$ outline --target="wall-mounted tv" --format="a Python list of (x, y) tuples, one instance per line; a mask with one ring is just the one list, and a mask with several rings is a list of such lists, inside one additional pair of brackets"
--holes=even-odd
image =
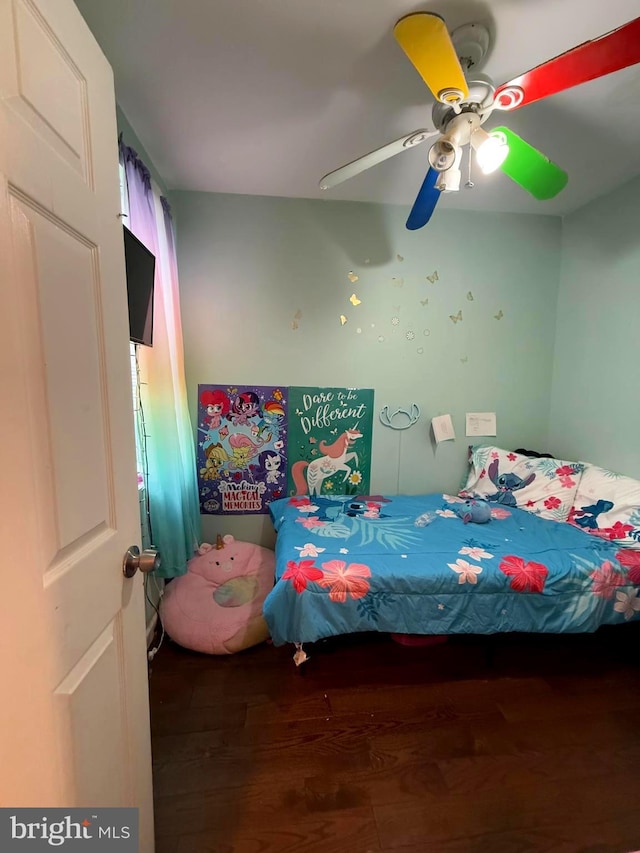
[(123, 225), (124, 235), (125, 257), (129, 315), (130, 341), (148, 346), (153, 346), (153, 318), (155, 257), (147, 248), (127, 227)]

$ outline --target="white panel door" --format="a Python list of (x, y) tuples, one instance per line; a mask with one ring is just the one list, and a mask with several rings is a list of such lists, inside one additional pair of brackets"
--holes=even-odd
[(126, 549), (140, 539), (128, 339), (127, 305), (120, 203), (113, 79), (110, 68), (72, 0), (0, 0), (0, 559), (2, 567), (0, 601), (0, 806), (139, 806), (143, 852), (153, 850), (150, 741), (142, 575), (125, 581), (121, 566)]

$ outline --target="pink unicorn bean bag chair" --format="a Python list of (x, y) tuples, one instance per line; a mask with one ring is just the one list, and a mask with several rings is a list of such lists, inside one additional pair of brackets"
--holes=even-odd
[(186, 574), (170, 582), (161, 601), (160, 616), (166, 632), (179, 645), (192, 650), (210, 654), (231, 654), (265, 641), (270, 634), (262, 614), (262, 604), (274, 584), (275, 568), (275, 556), (273, 551), (248, 542), (237, 542), (232, 535), (218, 536), (216, 546), (205, 543), (201, 545), (196, 556), (189, 561)]

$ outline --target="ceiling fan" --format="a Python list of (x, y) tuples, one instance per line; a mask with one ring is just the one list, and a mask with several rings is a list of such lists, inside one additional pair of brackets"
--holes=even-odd
[[(598, 38), (581, 44), (496, 88), (490, 78), (474, 70), (485, 55), (489, 45), (489, 32), (480, 24), (469, 24), (459, 28), (450, 36), (442, 17), (432, 12), (416, 12), (401, 18), (394, 27), (394, 36), (436, 99), (431, 113), (435, 130), (419, 129), (363, 156), (325, 175), (320, 182), (320, 188), (326, 190), (405, 150), (437, 136), (429, 151), (429, 169), (408, 217), (406, 227), (415, 231), (430, 220), (442, 192), (459, 191), (461, 177), (460, 165), (464, 146), (474, 150), (477, 164), (485, 175), (499, 169), (537, 199), (550, 199), (567, 185), (567, 173), (507, 127), (495, 127), (488, 133), (482, 127), (494, 110), (509, 111), (640, 62), (640, 17)], [(470, 177), (467, 186), (473, 186)]]

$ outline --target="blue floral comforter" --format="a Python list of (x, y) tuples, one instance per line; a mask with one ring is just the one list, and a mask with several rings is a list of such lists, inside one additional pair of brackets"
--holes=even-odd
[(591, 632), (603, 624), (624, 622), (640, 615), (640, 552), (622, 550), (613, 542), (595, 539), (571, 525), (542, 518), (517, 508), (492, 507), (492, 519), (484, 525), (466, 524), (454, 513), (459, 498), (440, 494), (414, 496), (296, 497), (275, 501), (269, 506), (276, 532), (276, 584), (264, 603), (264, 614), (276, 646), (289, 642), (310, 642), (333, 635), (371, 630), (415, 634), (523, 632)]

